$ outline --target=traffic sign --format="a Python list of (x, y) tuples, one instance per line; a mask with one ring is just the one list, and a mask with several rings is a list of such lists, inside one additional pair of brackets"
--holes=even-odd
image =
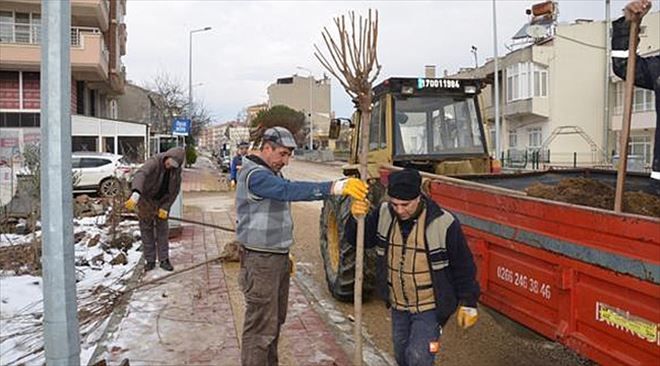
[(191, 120), (189, 119), (175, 119), (173, 123), (172, 132), (173, 135), (180, 136), (188, 136), (190, 132), (191, 126)]

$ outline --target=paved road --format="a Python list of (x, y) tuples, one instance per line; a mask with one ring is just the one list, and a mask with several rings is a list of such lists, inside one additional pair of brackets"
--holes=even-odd
[[(436, 363), (444, 366), (487, 365), (580, 365), (589, 363), (561, 345), (547, 340), (499, 316), (499, 322), (488, 312), (482, 310), (478, 324), (466, 331), (459, 329), (453, 317), (446, 326), (442, 340), (443, 350)], [(327, 290), (319, 247), (319, 217), (322, 203), (318, 202), (293, 203), (296, 244), (292, 251), (297, 258), (298, 266), (298, 280), (308, 287), (320, 303), (329, 305), (330, 311), (334, 308), (339, 309), (344, 319), (353, 313), (353, 305), (340, 303), (331, 298)], [(391, 355), (391, 334), (389, 313), (379, 300), (370, 300), (363, 305), (363, 319), (369, 336), (377, 346)], [(303, 161), (295, 161), (283, 171), (288, 179), (316, 181), (327, 180), (341, 177), (341, 168), (335, 165), (316, 164)]]

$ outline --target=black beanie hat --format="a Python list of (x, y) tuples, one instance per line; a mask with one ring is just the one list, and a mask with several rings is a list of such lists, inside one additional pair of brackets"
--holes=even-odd
[(397, 199), (406, 200), (411, 200), (419, 196), (421, 192), (421, 174), (416, 170), (407, 168), (401, 171), (394, 172), (389, 175), (388, 190), (389, 196)]

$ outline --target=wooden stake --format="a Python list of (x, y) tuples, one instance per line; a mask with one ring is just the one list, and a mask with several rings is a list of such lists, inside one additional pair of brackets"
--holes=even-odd
[[(355, 365), (362, 365), (362, 357), (363, 353), (362, 348), (363, 343), (362, 338), (362, 298), (364, 263), (364, 247), (365, 217), (360, 217), (357, 221), (357, 229), (355, 263), (354, 302), (354, 315), (355, 319), (354, 336), (356, 346), (353, 363)], [(365, 96), (358, 96), (359, 100), (361, 113), (360, 119), (361, 124), (360, 133), (360, 149), (358, 157), (360, 177), (365, 181), (368, 177), (368, 169), (367, 165), (368, 159), (368, 152), (371, 115), (371, 94)]]
[(618, 213), (622, 212), (624, 187), (625, 185), (625, 177), (627, 169), (628, 145), (630, 130), (635, 77), (636, 61), (636, 52), (638, 41), (639, 23), (639, 19), (630, 21), (630, 30), (628, 51), (629, 51), (626, 74), (624, 100), (624, 109), (621, 134), (620, 139), (620, 145), (619, 162), (617, 176), (614, 210)]
[[(320, 62), (340, 83), (352, 100), (357, 101), (360, 114), (360, 137), (359, 170), (361, 178), (366, 181), (368, 177), (367, 163), (368, 152), (369, 125), (371, 120), (372, 96), (372, 86), (378, 75), (381, 68), (377, 58), (378, 14), (376, 10), (373, 19), (371, 9), (366, 19), (361, 16), (357, 19), (357, 28), (355, 13), (349, 12), (350, 23), (347, 28), (344, 16), (336, 17), (334, 21), (337, 31), (337, 36), (333, 36), (326, 27), (322, 33), (322, 36), (330, 57), (326, 57), (315, 44), (315, 56)], [(354, 365), (362, 365), (362, 303), (364, 240), (364, 218), (359, 218), (357, 231), (355, 262), (354, 303), (355, 322), (354, 333), (355, 342)]]

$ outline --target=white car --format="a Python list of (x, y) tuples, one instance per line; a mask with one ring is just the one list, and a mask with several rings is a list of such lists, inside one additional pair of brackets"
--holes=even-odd
[(77, 176), (77, 181), (73, 188), (74, 191), (96, 191), (101, 196), (108, 197), (116, 195), (120, 189), (119, 179), (129, 179), (131, 175), (132, 169), (131, 165), (120, 155), (108, 153), (82, 152), (74, 152), (72, 156), (72, 165), (73, 171)]

